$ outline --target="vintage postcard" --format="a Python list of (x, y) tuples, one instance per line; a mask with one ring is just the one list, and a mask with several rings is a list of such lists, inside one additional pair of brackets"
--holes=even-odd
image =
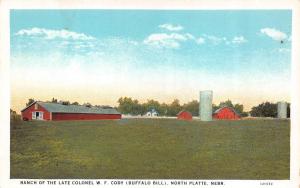
[(249, 187), (299, 187), (298, 141), (297, 114), (299, 101), (295, 96), (298, 88), (297, 55), (293, 48), (298, 45), (294, 40), (299, 39), (294, 17), (300, 13), (292, 6), (300, 3), (292, 2), (271, 6), (246, 8), (241, 5), (231, 8), (222, 8), (222, 3), (210, 4), (205, 8), (194, 2), (167, 8), (159, 3), (132, 7), (118, 2), (79, 6), (80, 4), (58, 6), (52, 3), (50, 7), (36, 5), (20, 8), (20, 4), (3, 3), (3, 13), (7, 28), (2, 31), (2, 36), (8, 36), (5, 41), (7, 54), (2, 65), (5, 69), (3, 80), (7, 109), (2, 109), (6, 136), (4, 140), (6, 166), (2, 167), (3, 178), (0, 187), (65, 187), (134, 186)]

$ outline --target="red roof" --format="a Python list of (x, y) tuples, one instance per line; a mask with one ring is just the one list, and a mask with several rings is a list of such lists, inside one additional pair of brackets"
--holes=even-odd
[(233, 108), (229, 107), (223, 107), (219, 109), (214, 112), (213, 117), (215, 119), (224, 119), (231, 120), (240, 119), (241, 117)]
[(192, 120), (192, 114), (189, 112), (185, 110), (180, 111), (177, 115), (177, 119), (188, 120)]

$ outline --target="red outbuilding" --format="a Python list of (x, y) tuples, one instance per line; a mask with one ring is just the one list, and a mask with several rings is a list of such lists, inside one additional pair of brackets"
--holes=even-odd
[(183, 110), (184, 111), (180, 111), (177, 115), (177, 119), (184, 120), (192, 120), (192, 114), (190, 112)]
[(25, 108), (21, 111), (22, 119), (25, 120), (89, 120), (112, 119), (121, 119), (121, 115), (116, 109), (112, 108), (90, 107), (82, 105), (67, 105), (59, 103), (55, 103), (45, 102), (36, 101), (31, 104)]
[(221, 108), (220, 108), (214, 112), (213, 117), (215, 119), (222, 119), (233, 120), (240, 119), (241, 117), (233, 108), (229, 107), (223, 107)]

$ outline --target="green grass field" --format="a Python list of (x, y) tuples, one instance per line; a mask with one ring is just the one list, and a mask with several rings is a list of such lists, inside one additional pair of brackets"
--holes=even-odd
[(178, 179), (289, 179), (290, 129), (290, 121), (284, 120), (257, 120), (223, 121), (203, 122), (194, 120), (189, 122), (172, 119), (123, 119), (115, 121), (75, 121), (53, 122), (21, 122), (12, 125), (11, 134), (11, 178), (110, 178), (167, 179), (171, 178)]

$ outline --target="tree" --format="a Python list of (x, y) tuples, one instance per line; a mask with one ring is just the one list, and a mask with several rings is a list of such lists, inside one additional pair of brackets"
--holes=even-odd
[(251, 116), (256, 117), (276, 117), (277, 115), (277, 104), (268, 102), (265, 102), (258, 105), (259, 106), (252, 107), (251, 111), (250, 112)]
[(145, 113), (154, 109), (157, 113), (158, 111), (159, 116), (161, 114), (163, 114), (163, 109), (162, 111), (161, 106), (159, 102), (151, 99), (152, 100), (147, 100), (147, 102), (143, 104), (145, 111)]
[(228, 100), (224, 102), (220, 102), (219, 107), (220, 108), (225, 107), (229, 107), (234, 108), (234, 106), (231, 100), (228, 99)]
[(142, 114), (143, 110), (142, 104), (141, 106), (138, 101), (139, 100), (133, 100), (132, 98), (126, 97), (120, 97), (118, 101), (119, 104), (118, 109), (122, 114), (126, 114), (137, 115)]
[(14, 123), (18, 121), (21, 121), (21, 115), (17, 114), (17, 112), (11, 109), (10, 110), (10, 119), (12, 123)]
[(174, 99), (174, 101), (169, 105), (169, 109), (167, 115), (171, 116), (175, 116), (182, 110), (182, 106), (180, 104), (178, 99)]
[(158, 115), (162, 116), (166, 116), (168, 114), (169, 108), (168, 104), (164, 103), (163, 102), (160, 106), (160, 114)]
[(248, 115), (248, 112), (244, 112), (244, 108), (242, 104), (235, 104), (233, 108), (234, 108), (236, 112), (240, 114), (240, 116), (245, 117), (249, 116)]
[(71, 103), (68, 101), (62, 101), (61, 104), (64, 105), (69, 105)]
[(79, 105), (79, 103), (75, 101), (75, 102), (72, 103), (72, 105)]
[(241, 104), (235, 104), (233, 107), (237, 113), (242, 114), (243, 112), (243, 105)]
[(214, 104), (212, 104), (212, 108), (213, 114), (218, 108), (219, 110), (219, 106)]
[(51, 102), (54, 103), (58, 103), (58, 100), (54, 98), (53, 97)]
[(183, 109), (188, 111), (192, 113), (193, 116), (198, 116), (199, 114), (199, 102), (197, 100), (193, 100), (193, 101), (187, 103), (183, 105)]
[(17, 114), (16, 111), (15, 111), (11, 109), (10, 110), (10, 114), (12, 115)]
[(36, 101), (32, 98), (31, 98), (27, 100), (29, 101), (26, 103), (26, 106), (28, 106), (32, 104), (32, 103)]
[(84, 103), (83, 105), (90, 108), (91, 107), (92, 107), (91, 103), (87, 102), (88, 103)]
[(141, 105), (140, 105), (138, 100), (134, 99), (136, 100), (133, 100), (131, 105), (133, 105), (131, 107), (132, 115), (141, 115), (142, 111), (141, 113), (142, 109), (141, 111), (142, 108)]

